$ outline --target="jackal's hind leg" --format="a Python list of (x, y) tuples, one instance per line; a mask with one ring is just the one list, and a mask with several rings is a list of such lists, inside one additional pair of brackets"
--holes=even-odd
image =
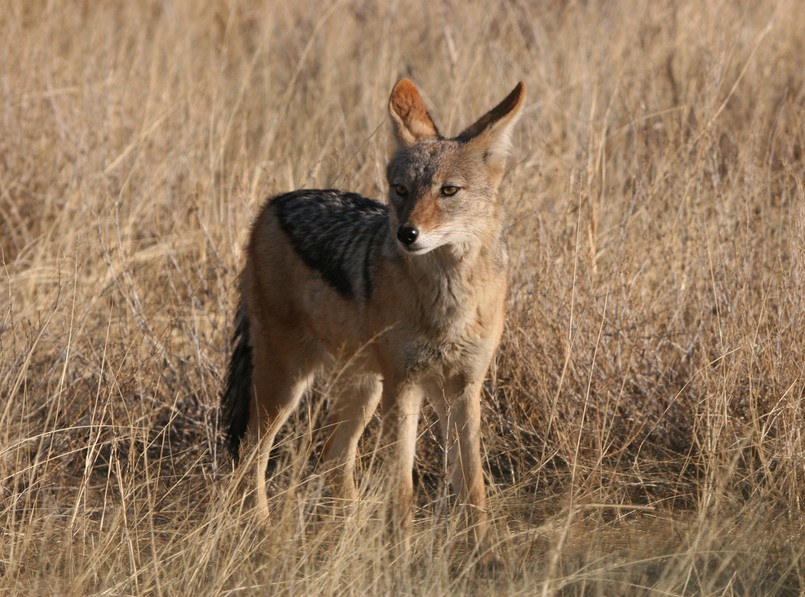
[(253, 395), (247, 432), (250, 444), (258, 447), (256, 474), (256, 495), (258, 510), (261, 516), (268, 520), (269, 513), (266, 483), (266, 473), (273, 444), (278, 431), (298, 405), (301, 398), (312, 382), (315, 369), (309, 362), (299, 358), (293, 359), (287, 352), (283, 355), (266, 350), (263, 345), (255, 344), (254, 351)]

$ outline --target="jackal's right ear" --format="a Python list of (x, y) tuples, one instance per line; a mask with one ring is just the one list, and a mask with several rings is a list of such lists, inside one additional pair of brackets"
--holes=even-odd
[(389, 102), (389, 112), (393, 122), (397, 140), (403, 147), (409, 147), (421, 139), (439, 137), (439, 132), (428, 112), (416, 86), (410, 79), (402, 78), (393, 88)]

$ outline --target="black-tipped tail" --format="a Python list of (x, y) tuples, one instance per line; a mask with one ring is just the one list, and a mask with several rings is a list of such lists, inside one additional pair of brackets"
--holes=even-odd
[(253, 366), (252, 348), (249, 342), (249, 322), (245, 307), (241, 302), (238, 308), (235, 323), (235, 331), (233, 337), (234, 348), (228, 369), (226, 387), (221, 399), (222, 415), (222, 422), (226, 435), (227, 445), (235, 463), (239, 460), (239, 448), (246, 431), (249, 418), (249, 409), (251, 398), (251, 393)]

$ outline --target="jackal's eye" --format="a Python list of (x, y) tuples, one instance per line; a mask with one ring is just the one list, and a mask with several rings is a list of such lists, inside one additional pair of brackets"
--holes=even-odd
[(445, 185), (441, 187), (441, 194), (445, 196), (451, 196), (455, 195), (459, 191), (461, 187), (453, 185)]
[(396, 194), (401, 197), (405, 197), (408, 195), (408, 191), (406, 187), (402, 185), (395, 185), (394, 184), (393, 189)]

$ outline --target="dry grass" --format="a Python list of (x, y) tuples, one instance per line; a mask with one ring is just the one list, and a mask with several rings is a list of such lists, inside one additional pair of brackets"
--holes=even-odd
[[(0, 20), (0, 594), (203, 594), (798, 595), (805, 587), (805, 164), (804, 5), (800, 0), (464, 2), (256, 2), (59, 2), (8, 0)], [(317, 479), (315, 420), (326, 382), (284, 435), (273, 497), (275, 516), (271, 529), (260, 528), (235, 487), (216, 422), (243, 241), (256, 208), (270, 194), (303, 186), (338, 186), (381, 197), (388, 146), (386, 95), (400, 74), (418, 81), (444, 130), (455, 131), (525, 79), (530, 99), (516, 135), (514, 160), (504, 186), (513, 267), (508, 326), (485, 401), (485, 443), (495, 530), (507, 568), (493, 579), (463, 569), (440, 480), (440, 450), (426, 416), (417, 473), (419, 500), (412, 567), (394, 564), (383, 545), (376, 474), (361, 476), (365, 499), (346, 522), (328, 518)], [(371, 436), (365, 443), (363, 469), (371, 468)]]

